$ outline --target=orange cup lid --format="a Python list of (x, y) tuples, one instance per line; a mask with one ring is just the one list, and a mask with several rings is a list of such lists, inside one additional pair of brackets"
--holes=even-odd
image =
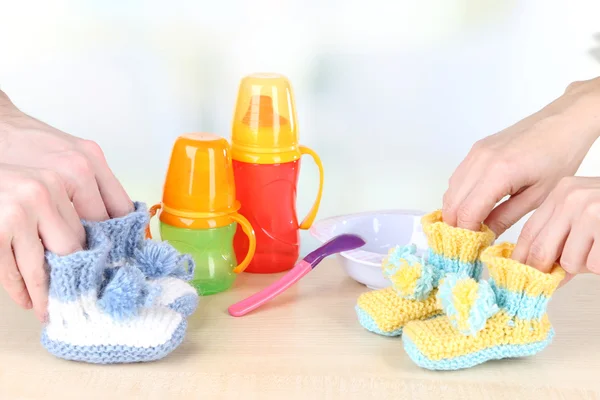
[(194, 219), (201, 218), (212, 218), (235, 212), (239, 209), (239, 204), (236, 200), (235, 188), (229, 142), (223, 137), (209, 133), (193, 133), (180, 136), (176, 139), (173, 147), (164, 186), (162, 206), (164, 212), (184, 218)]

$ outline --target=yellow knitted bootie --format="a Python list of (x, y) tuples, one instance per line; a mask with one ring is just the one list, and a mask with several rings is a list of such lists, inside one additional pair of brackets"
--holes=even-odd
[(490, 245), (494, 239), (494, 233), (484, 224), (479, 232), (452, 227), (442, 222), (442, 212), (438, 210), (424, 216), (421, 221), (429, 246), (427, 257), (417, 257), (415, 245), (392, 248), (382, 264), (383, 273), (392, 283), (391, 287), (365, 293), (360, 296), (355, 307), (360, 324), (369, 331), (386, 336), (401, 336), (404, 325), (410, 321), (427, 319), (439, 315), (441, 311), (436, 302), (436, 294), (440, 278), (449, 273), (461, 273), (479, 279), (482, 269), (479, 258), (481, 251)]
[(453, 370), (467, 368), (495, 359), (529, 356), (541, 351), (551, 343), (554, 333), (546, 312), (547, 305), (553, 293), (565, 276), (564, 270), (556, 264), (550, 273), (545, 273), (510, 259), (514, 245), (504, 243), (486, 249), (481, 257), (491, 273), (489, 281), (478, 281), (462, 273), (446, 275), (441, 281), (437, 295), (439, 305), (443, 308), (445, 315), (425, 321), (412, 321), (406, 325), (403, 338), (405, 350), (411, 359), (421, 367), (434, 370)]

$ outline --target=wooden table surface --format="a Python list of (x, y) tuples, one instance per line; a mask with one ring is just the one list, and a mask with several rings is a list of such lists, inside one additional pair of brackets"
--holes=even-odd
[(47, 353), (39, 343), (40, 326), (30, 312), (23, 311), (14, 306), (4, 292), (0, 289), (0, 400), (53, 398), (64, 399), (312, 399), (594, 399), (600, 398), (600, 277), (580, 276), (558, 292), (550, 304), (550, 316), (557, 332), (553, 345), (532, 358), (489, 362), (469, 370), (450, 372), (434, 372), (421, 369), (414, 365), (404, 352), (400, 338), (385, 338), (367, 332), (357, 323), (354, 307), (357, 296), (367, 289), (346, 276), (334, 257), (330, 258), (272, 303), (242, 318), (232, 318), (225, 312), (229, 305), (263, 287), (278, 277), (242, 274), (230, 292), (203, 298), (197, 312), (191, 317), (185, 342), (167, 358), (157, 362), (144, 364), (100, 366), (60, 360)]

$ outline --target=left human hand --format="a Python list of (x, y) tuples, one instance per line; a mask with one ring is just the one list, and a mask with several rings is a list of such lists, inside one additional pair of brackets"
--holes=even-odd
[(0, 163), (53, 171), (62, 181), (77, 213), (81, 219), (100, 221), (124, 216), (133, 211), (134, 205), (123, 187), (109, 167), (100, 146), (94, 142), (65, 133), (26, 114), (17, 108), (4, 93), (0, 90)]
[(525, 224), (512, 254), (512, 258), (544, 272), (549, 272), (557, 260), (567, 273), (567, 277), (563, 283), (574, 275), (582, 273), (589, 273), (600, 274), (600, 178), (590, 177), (564, 177), (542, 204)]

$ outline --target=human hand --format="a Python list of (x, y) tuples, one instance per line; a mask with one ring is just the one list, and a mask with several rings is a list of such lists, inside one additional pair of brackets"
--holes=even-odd
[(600, 274), (600, 178), (578, 177), (569, 177), (562, 180), (525, 224), (513, 251), (512, 258), (545, 272), (549, 272), (553, 264), (558, 260), (562, 268), (571, 276), (581, 273), (590, 273)]
[(33, 308), (39, 320), (44, 322), (46, 313), (48, 294), (47, 278), (45, 268), (45, 249), (60, 255), (66, 255), (82, 249), (85, 244), (85, 232), (79, 217), (71, 203), (66, 189), (57, 173), (51, 171), (4, 164), (0, 164), (0, 240), (0, 283), (16, 303), (27, 309)]
[[(536, 113), (500, 132), (478, 141), (452, 175), (443, 202), (443, 219), (447, 224), (477, 231), (483, 221), (499, 236), (528, 213), (538, 207), (562, 178), (574, 175), (593, 143), (600, 133), (600, 77), (592, 80), (571, 84), (562, 96)], [(507, 200), (497, 205), (505, 196), (510, 196)]]
[(112, 217), (121, 217), (133, 211), (133, 203), (108, 166), (102, 151), (96, 143), (67, 134), (23, 113), (12, 104), (6, 95), (0, 91), (0, 163), (10, 164), (50, 170), (58, 174), (80, 218), (95, 221), (107, 220)]

